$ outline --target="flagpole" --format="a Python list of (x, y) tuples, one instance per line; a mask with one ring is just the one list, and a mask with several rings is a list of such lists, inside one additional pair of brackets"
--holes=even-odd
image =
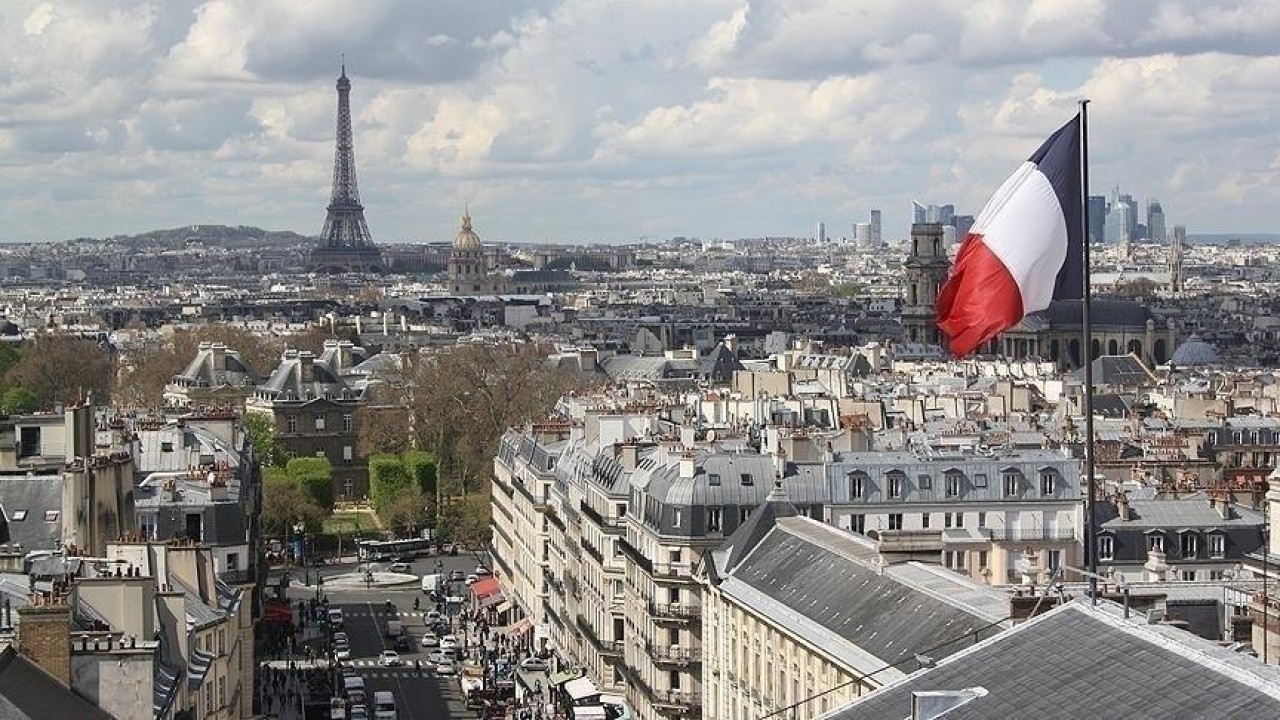
[(1091, 272), (1089, 226), (1089, 176), (1087, 108), (1089, 100), (1083, 99), (1079, 102), (1081, 183), (1081, 213), (1083, 248), (1082, 326), (1084, 363), (1085, 467), (1087, 492), (1085, 512), (1086, 517), (1085, 550), (1090, 575), (1089, 582), (1091, 602), (1096, 605), (1098, 601), (1098, 556), (1096, 518), (1095, 511), (1097, 492), (1094, 479), (1095, 472), (1093, 395), (1094, 390), (1092, 360), (1091, 297)]

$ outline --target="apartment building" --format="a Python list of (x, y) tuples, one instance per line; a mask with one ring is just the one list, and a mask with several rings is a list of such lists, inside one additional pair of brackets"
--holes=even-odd
[(837, 453), (825, 467), (830, 497), (825, 520), (835, 526), (879, 539), (883, 554), (904, 553), (919, 559), (931, 561), (994, 585), (1023, 582), (1026, 577), (1039, 582), (1062, 565), (1079, 566), (1083, 533), (1079, 461), (1062, 450), (1000, 450), (979, 448), (942, 451), (919, 447), (911, 452), (865, 452)]
[(915, 657), (945, 658), (1009, 627), (1010, 600), (1003, 592), (935, 566), (912, 562), (883, 566), (875, 542), (799, 514), (790, 502), (783, 481), (778, 481), (763, 505), (718, 548), (705, 557), (700, 579), (705, 587), (703, 613), (704, 717), (743, 720), (776, 714), (788, 718), (814, 718), (857, 697), (902, 678), (921, 663)]

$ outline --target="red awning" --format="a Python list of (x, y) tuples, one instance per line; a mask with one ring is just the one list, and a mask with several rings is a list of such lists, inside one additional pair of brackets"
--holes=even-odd
[(519, 636), (531, 630), (533, 626), (532, 620), (528, 618), (523, 618), (502, 630), (503, 633), (509, 636)]
[(480, 599), (501, 591), (500, 590), (498, 579), (490, 577), (478, 581), (472, 584), (470, 589), (473, 597)]

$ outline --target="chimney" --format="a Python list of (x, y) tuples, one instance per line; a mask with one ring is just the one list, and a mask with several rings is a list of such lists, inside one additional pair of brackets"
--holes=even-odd
[(1232, 517), (1231, 503), (1226, 490), (1220, 490), (1211, 494), (1210, 499), (1211, 506), (1223, 520), (1230, 520)]
[(691, 452), (686, 452), (681, 457), (679, 463), (679, 477), (682, 479), (690, 479), (694, 477), (696, 473), (696, 456)]
[(299, 361), (301, 381), (305, 382), (312, 382), (314, 378), (314, 354), (309, 351), (300, 351), (297, 355)]
[(226, 481), (218, 477), (216, 472), (210, 471), (207, 477), (211, 501), (215, 502), (228, 500), (228, 489)]
[(739, 339), (736, 334), (727, 334), (725, 337), (723, 342), (727, 350), (736, 356), (738, 354), (739, 344)]
[(628, 443), (620, 446), (619, 450), (620, 462), (625, 471), (631, 472), (635, 470), (638, 465), (638, 454), (639, 446), (633, 443)]
[(1129, 510), (1129, 503), (1127, 493), (1122, 491), (1117, 497), (1115, 502), (1117, 511), (1118, 519), (1122, 521), (1126, 521), (1130, 519)]
[(691, 424), (687, 423), (681, 426), (680, 434), (681, 444), (684, 448), (689, 449), (694, 447), (696, 440), (696, 428)]
[(596, 372), (598, 365), (598, 349), (592, 347), (590, 348), (584, 348), (579, 351), (579, 360), (580, 370), (585, 373)]
[(349, 341), (344, 340), (338, 342), (338, 354), (340, 366), (339, 369), (343, 371), (349, 370), (355, 364), (353, 352), (354, 345)]
[(1167, 578), (1169, 567), (1166, 562), (1166, 556), (1164, 552), (1157, 550), (1148, 550), (1148, 559), (1144, 566), (1146, 582), (1164, 582)]
[(226, 366), (225, 357), (227, 348), (225, 344), (221, 343), (212, 343), (210, 347), (213, 369), (217, 371), (226, 371)]
[(33, 605), (19, 608), (18, 651), (66, 686), (70, 686), (70, 636), (71, 610), (63, 597), (32, 596)]

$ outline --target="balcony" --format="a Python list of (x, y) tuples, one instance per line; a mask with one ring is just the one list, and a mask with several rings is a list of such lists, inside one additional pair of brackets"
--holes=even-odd
[(611, 658), (621, 658), (623, 651), (623, 642), (619, 640), (602, 640), (588, 621), (582, 616), (577, 616), (576, 620), (579, 628), (592, 646), (602, 655)]
[(685, 716), (689, 715), (698, 716), (701, 711), (701, 698), (699, 694), (690, 692), (675, 690), (653, 690), (652, 704), (657, 712), (664, 715)]
[(646, 557), (637, 549), (633, 546), (624, 538), (619, 541), (619, 546), (625, 556), (649, 575), (653, 575), (654, 571), (654, 565), (650, 559)]
[(582, 549), (589, 555), (597, 561), (600, 565), (604, 566), (604, 558), (601, 552), (590, 543), (584, 539), (581, 542)]
[(677, 563), (665, 562), (655, 562), (651, 564), (652, 569), (650, 573), (653, 578), (658, 581), (672, 581), (684, 584), (690, 584), (695, 582), (693, 575), (693, 564), (684, 562)]
[(699, 622), (701, 618), (701, 606), (684, 604), (657, 603), (652, 601), (648, 603), (648, 612), (656, 621), (682, 623)]
[(694, 665), (698, 665), (702, 663), (700, 650), (696, 649), (678, 646), (662, 647), (646, 643), (645, 647), (646, 651), (655, 664), (665, 670), (685, 668)]
[(997, 528), (985, 528), (986, 532), (992, 541), (1023, 542), (1074, 541), (1077, 537), (1073, 526), (1059, 526), (1055, 527), (1012, 528), (1003, 527)]
[(599, 527), (608, 532), (621, 532), (622, 528), (621, 522), (619, 518), (608, 518), (603, 516), (589, 505), (585, 500), (580, 500), (579, 507), (582, 514), (586, 516)]

